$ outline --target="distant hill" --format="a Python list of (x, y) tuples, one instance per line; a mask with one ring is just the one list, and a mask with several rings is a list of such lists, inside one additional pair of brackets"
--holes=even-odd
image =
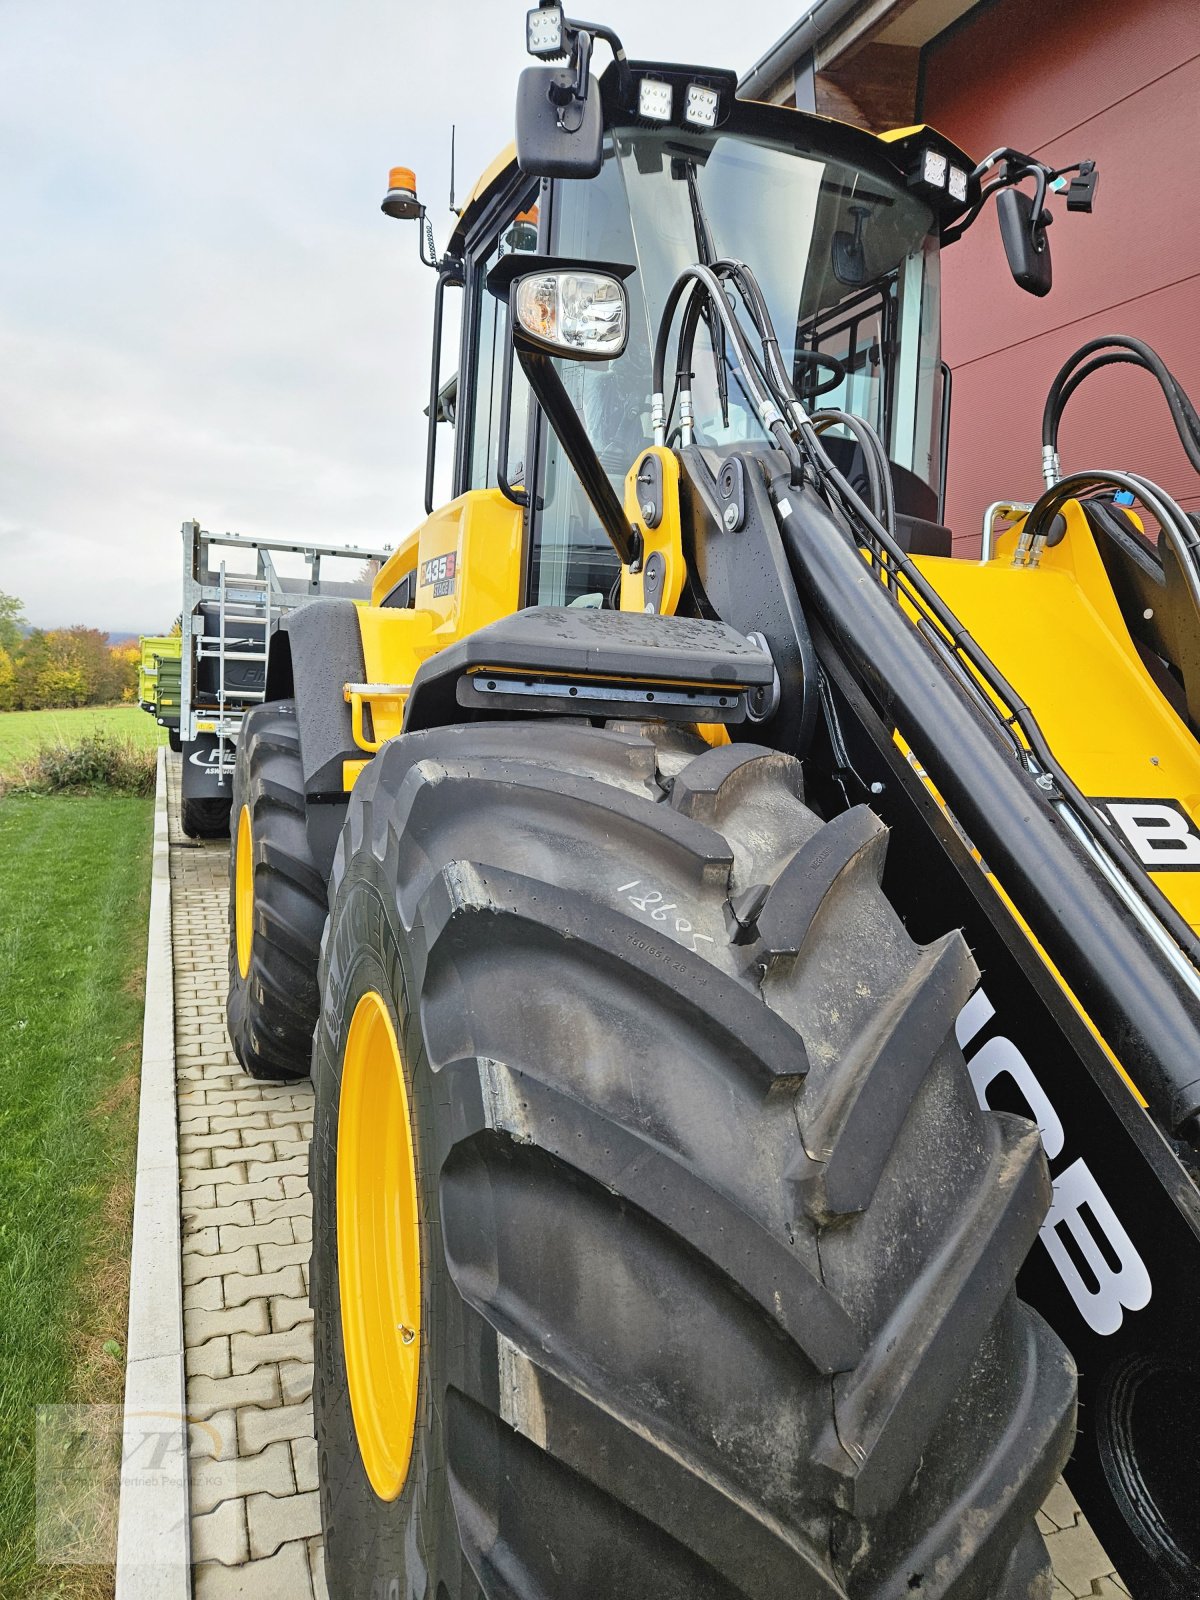
[[(132, 643), (136, 644), (143, 635), (156, 635), (153, 627), (134, 632), (124, 631), (112, 631), (99, 628), (100, 632), (107, 632), (110, 645), (116, 647)], [(25, 623), (20, 625), (23, 636), (27, 637), (35, 630), (32, 625)], [(48, 626), (42, 630), (48, 632), (54, 631), (53, 626)], [(169, 623), (167, 628), (158, 630), (159, 634), (169, 631)]]

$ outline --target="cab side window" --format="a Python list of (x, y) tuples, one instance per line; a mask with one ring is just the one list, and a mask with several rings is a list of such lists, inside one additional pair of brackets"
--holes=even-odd
[[(533, 254), (537, 247), (536, 208), (529, 208), (505, 224), (494, 241), (476, 255), (477, 286), (474, 297), (475, 326), (472, 357), (475, 377), (470, 405), (466, 487), (473, 489), (497, 486), (497, 463), (502, 411), (507, 401), (504, 389), (505, 360), (509, 337), (507, 301), (496, 297), (485, 288), (483, 281), (503, 256), (516, 253)], [(509, 457), (505, 471), (511, 486), (523, 484), (526, 429), (529, 400), (528, 385), (514, 360), (509, 428)]]

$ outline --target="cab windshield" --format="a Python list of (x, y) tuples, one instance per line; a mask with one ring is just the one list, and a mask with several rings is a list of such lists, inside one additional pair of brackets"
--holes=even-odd
[[(932, 504), (939, 475), (940, 373), (937, 234), (931, 210), (893, 180), (846, 165), (822, 153), (723, 133), (700, 134), (673, 128), (610, 133), (600, 176), (557, 185), (552, 250), (558, 255), (635, 265), (628, 282), (631, 328), (627, 351), (609, 364), (559, 363), (559, 372), (619, 495), (633, 458), (653, 439), (650, 423), (652, 349), (662, 309), (675, 279), (691, 263), (731, 257), (748, 263), (758, 277), (772, 313), (784, 358), (804, 403), (833, 406), (859, 415), (879, 432), (894, 463), (928, 487)], [(554, 435), (548, 432), (542, 453), (541, 511), (531, 595), (541, 604), (562, 604), (607, 592), (617, 573), (616, 560)], [(724, 404), (711, 345), (702, 327), (694, 351), (695, 443), (713, 452), (766, 438), (729, 351)], [(668, 367), (668, 400), (674, 360), (673, 347)], [(668, 440), (678, 444), (676, 417)]]

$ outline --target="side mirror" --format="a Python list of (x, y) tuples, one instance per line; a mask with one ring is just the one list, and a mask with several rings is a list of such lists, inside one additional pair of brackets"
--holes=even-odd
[[(1013, 187), (1002, 190), (996, 197), (997, 211), (1003, 245), (1012, 276), (1019, 286), (1038, 297), (1047, 296), (1052, 286), (1052, 264), (1046, 229), (1050, 216), (1039, 206), (1039, 216), (1034, 215), (1034, 200), (1024, 191)], [(1040, 202), (1043, 191), (1039, 183), (1038, 198)]]
[(603, 156), (603, 122), (599, 90), (595, 78), (586, 73), (581, 75), (572, 70), (531, 67), (523, 70), (518, 84), (515, 133), (518, 164), (522, 172), (534, 177), (590, 179), (600, 173)]
[(843, 231), (835, 232), (832, 239), (831, 262), (834, 274), (838, 281), (848, 287), (859, 287), (867, 281), (865, 249), (863, 238), (863, 225), (872, 216), (870, 207), (863, 205), (851, 205), (849, 214), (854, 218), (853, 232)]

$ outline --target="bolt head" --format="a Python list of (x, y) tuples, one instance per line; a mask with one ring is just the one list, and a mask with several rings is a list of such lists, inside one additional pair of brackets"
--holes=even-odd
[(732, 531), (737, 527), (738, 521), (738, 507), (731, 501), (725, 508), (723, 515), (723, 522), (725, 527), (728, 531)]
[(655, 509), (654, 503), (649, 500), (642, 502), (640, 508), (643, 519), (648, 522), (653, 518)]

